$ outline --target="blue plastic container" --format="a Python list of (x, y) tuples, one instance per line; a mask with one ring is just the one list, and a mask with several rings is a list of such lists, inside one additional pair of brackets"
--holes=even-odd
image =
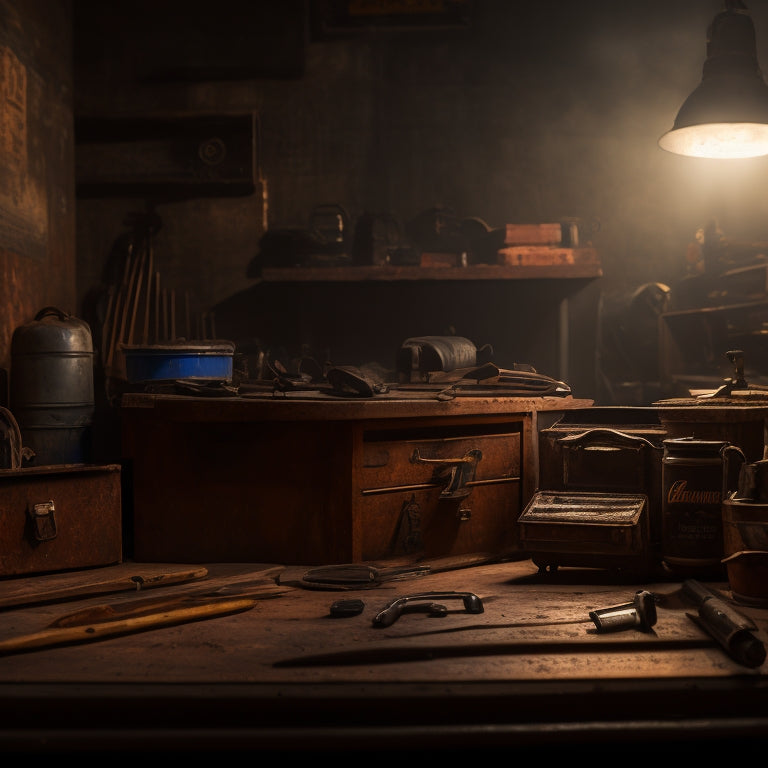
[(231, 381), (233, 374), (234, 343), (226, 341), (183, 341), (176, 343), (141, 347), (123, 345), (126, 364), (126, 377), (129, 382), (180, 380), (186, 379)]

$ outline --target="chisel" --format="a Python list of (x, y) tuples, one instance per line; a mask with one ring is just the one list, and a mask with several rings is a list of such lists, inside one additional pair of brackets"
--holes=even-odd
[(701, 627), (717, 641), (733, 659), (747, 667), (754, 668), (761, 666), (766, 658), (766, 650), (764, 645), (753, 633), (758, 629), (753, 621), (728, 604), (725, 600), (696, 580), (688, 579), (682, 583), (682, 595), (698, 607), (698, 615), (686, 613), (689, 618)]

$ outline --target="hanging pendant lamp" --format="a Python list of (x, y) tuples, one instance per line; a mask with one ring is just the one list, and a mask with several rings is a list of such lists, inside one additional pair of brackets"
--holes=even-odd
[(704, 64), (702, 81), (681, 106), (672, 128), (659, 139), (659, 146), (664, 150), (683, 155), (706, 158), (744, 158), (768, 155), (768, 89), (758, 63), (755, 30), (750, 14), (743, 2), (732, 0), (726, 3), (726, 9), (715, 17), (709, 27), (707, 37), (707, 58)]

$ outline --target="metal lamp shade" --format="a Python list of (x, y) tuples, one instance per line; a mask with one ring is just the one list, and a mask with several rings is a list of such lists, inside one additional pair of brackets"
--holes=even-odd
[(689, 156), (709, 158), (744, 158), (768, 155), (768, 89), (758, 65), (754, 25), (746, 10), (730, 8), (715, 17), (708, 31), (707, 59), (704, 64), (702, 81), (684, 102), (671, 129), (659, 139), (659, 146), (667, 151)]

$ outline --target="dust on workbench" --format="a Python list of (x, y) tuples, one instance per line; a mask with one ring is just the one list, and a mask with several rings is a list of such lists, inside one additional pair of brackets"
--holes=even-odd
[[(484, 564), (387, 581), (373, 587), (340, 591), (279, 585), (284, 568), (274, 564), (205, 564), (205, 577), (150, 590), (152, 595), (192, 593), (259, 581), (268, 587), (247, 611), (77, 644), (0, 656), (0, 682), (278, 683), (399, 682), (634, 679), (691, 676), (714, 677), (763, 673), (763, 667), (749, 671), (731, 659), (708, 635), (687, 617), (685, 608), (666, 600), (651, 631), (630, 630), (601, 635), (588, 615), (590, 611), (631, 601), (639, 589), (670, 596), (681, 586), (675, 582), (647, 584), (600, 569), (564, 569), (541, 573), (529, 559)], [(68, 612), (105, 603), (118, 605), (137, 598), (136, 593), (121, 593), (5, 609), (0, 627), (0, 641), (25, 633), (39, 632)], [(446, 612), (408, 611), (389, 627), (374, 626), (373, 617), (399, 596), (467, 591), (482, 599), (483, 613), (467, 613), (460, 601), (446, 601)], [(363, 601), (359, 615), (331, 617), (330, 606), (340, 598)], [(768, 609), (745, 608), (763, 642), (768, 636)], [(713, 587), (729, 595), (726, 583), (712, 583)], [(47, 576), (28, 581), (40, 585)], [(123, 564), (119, 568), (135, 568), (136, 564)]]

